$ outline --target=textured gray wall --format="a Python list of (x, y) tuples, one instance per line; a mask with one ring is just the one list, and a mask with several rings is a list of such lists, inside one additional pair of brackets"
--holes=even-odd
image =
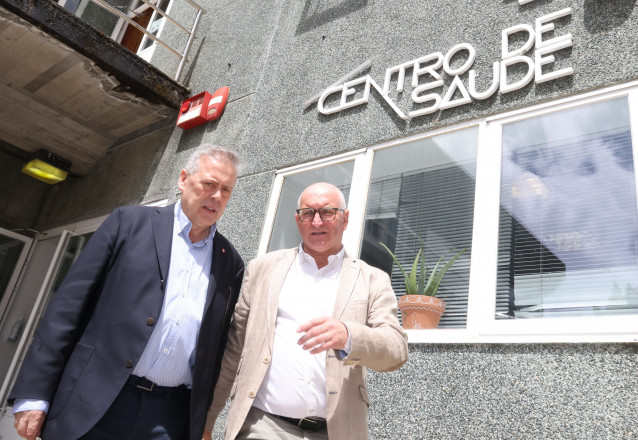
[(526, 439), (534, 440), (629, 439), (638, 436), (636, 401), (638, 397), (638, 379), (635, 374), (638, 357), (636, 346), (619, 344), (487, 345), (423, 345), (410, 346), (410, 359), (402, 369), (391, 373), (372, 373), (369, 377), (369, 388), (372, 401), (369, 420), (371, 439), (455, 440), (464, 439)]
[[(495, 2), (490, 0), (445, 2), (340, 0), (322, 1), (281, 1), (257, 6), (246, 0), (238, 0), (213, 9), (211, 31), (197, 47), (199, 57), (188, 84), (198, 91), (228, 84), (231, 89), (231, 107), (238, 97), (253, 94), (252, 110), (247, 117), (238, 150), (248, 159), (246, 173), (276, 169), (315, 158), (366, 146), (439, 127), (635, 78), (638, 58), (635, 49), (635, 33), (638, 17), (634, 1), (600, 1), (537, 0), (527, 6), (519, 6), (516, 1)], [(475, 46), (478, 55), (474, 67), (482, 77), (489, 77), (492, 62), (500, 59), (501, 30), (520, 23), (534, 24), (535, 18), (566, 7), (573, 7), (572, 17), (559, 21), (559, 33), (571, 32), (574, 36), (574, 47), (557, 54), (558, 67), (572, 66), (576, 73), (571, 77), (536, 86), (532, 84), (519, 91), (404, 122), (373, 92), (370, 104), (329, 116), (320, 115), (313, 106), (305, 111), (302, 103), (369, 58), (373, 66), (366, 72), (382, 84), (386, 68), (438, 51), (445, 53), (455, 44), (466, 42)], [(405, 96), (398, 105), (404, 109), (409, 105)]]

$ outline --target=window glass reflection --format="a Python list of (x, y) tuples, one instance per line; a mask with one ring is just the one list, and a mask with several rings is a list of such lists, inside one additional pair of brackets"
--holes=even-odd
[(636, 185), (627, 99), (620, 98), (503, 126), (503, 146), (500, 219), (499, 226), (499, 260), (496, 319), (634, 313), (638, 308), (638, 224), (636, 201)]

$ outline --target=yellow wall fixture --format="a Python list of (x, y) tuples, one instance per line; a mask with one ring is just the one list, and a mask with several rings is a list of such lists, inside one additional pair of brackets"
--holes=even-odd
[(54, 184), (63, 181), (67, 177), (71, 163), (67, 160), (41, 149), (36, 154), (34, 159), (25, 164), (22, 168), (23, 173), (49, 184)]

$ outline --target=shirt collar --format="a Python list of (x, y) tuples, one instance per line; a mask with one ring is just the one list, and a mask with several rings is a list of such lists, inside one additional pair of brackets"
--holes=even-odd
[[(181, 207), (181, 203), (177, 202), (175, 205), (174, 218), (177, 226), (178, 234), (185, 238), (188, 242), (188, 243), (192, 244), (188, 235), (192, 227), (192, 223), (183, 211)], [(196, 243), (195, 244), (201, 243), (201, 246), (204, 246), (211, 242), (216, 232), (216, 223), (210, 227), (209, 235), (203, 240)]]
[(340, 272), (345, 252), (345, 248), (342, 246), (339, 252), (333, 255), (328, 256), (328, 263), (325, 267), (318, 269), (315, 259), (303, 250), (303, 243), (299, 244), (298, 263), (300, 267), (304, 272), (308, 272), (308, 268), (312, 271), (321, 271), (322, 273), (335, 271)]

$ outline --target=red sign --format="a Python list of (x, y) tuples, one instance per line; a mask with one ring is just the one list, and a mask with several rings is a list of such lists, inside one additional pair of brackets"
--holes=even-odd
[(186, 130), (202, 124), (205, 122), (219, 119), (221, 117), (228, 99), (229, 87), (222, 87), (212, 95), (208, 92), (204, 92), (194, 96), (184, 101), (181, 107), (177, 122), (177, 126)]

